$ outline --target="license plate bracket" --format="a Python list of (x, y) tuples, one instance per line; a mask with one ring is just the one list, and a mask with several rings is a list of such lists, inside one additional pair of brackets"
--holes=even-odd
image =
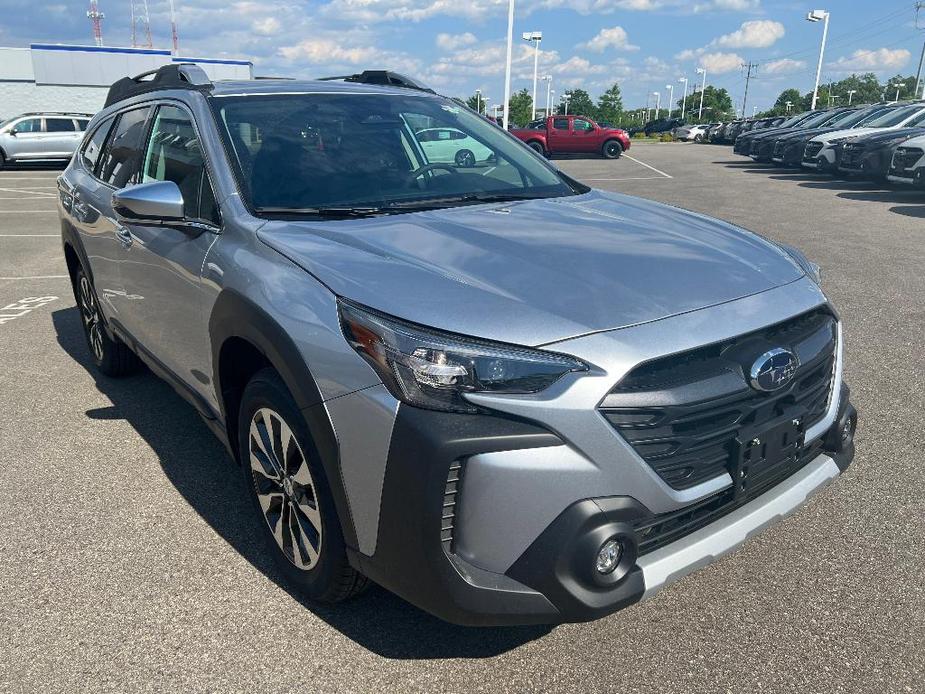
[(731, 474), (733, 478), (736, 498), (750, 496), (767, 487), (769, 482), (785, 475), (797, 465), (805, 444), (805, 428), (803, 424), (804, 417), (800, 414), (788, 414), (764, 426), (742, 434), (736, 441), (736, 447)]

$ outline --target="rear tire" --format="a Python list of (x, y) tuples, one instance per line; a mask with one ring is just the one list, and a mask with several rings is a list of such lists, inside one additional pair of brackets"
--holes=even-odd
[(532, 141), (528, 143), (529, 147), (542, 156), (546, 156), (546, 151), (544, 146), (540, 142), (536, 141)]
[(274, 561), (290, 583), (311, 600), (327, 603), (341, 602), (361, 592), (368, 584), (368, 579), (349, 565), (342, 531), (321, 460), (304, 420), (290, 392), (274, 369), (266, 367), (253, 377), (244, 390), (239, 413), (239, 451), (242, 470), (261, 534)]
[(454, 157), (456, 165), (461, 168), (471, 168), (475, 166), (476, 162), (475, 156), (472, 150), (464, 149), (458, 151)]
[(602, 152), (605, 159), (617, 159), (623, 154), (623, 146), (618, 140), (609, 140), (603, 145)]
[(703, 136), (699, 134), (695, 136), (693, 141), (696, 143), (702, 143), (703, 141)]
[(80, 266), (74, 276), (74, 291), (81, 317), (85, 335), (92, 359), (98, 370), (107, 376), (114, 377), (126, 376), (138, 370), (140, 363), (137, 357), (131, 349), (117, 338), (112, 338), (108, 335), (93, 283)]

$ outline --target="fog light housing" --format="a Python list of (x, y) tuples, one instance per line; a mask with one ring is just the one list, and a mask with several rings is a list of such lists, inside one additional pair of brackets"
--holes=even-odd
[(619, 564), (623, 554), (623, 550), (622, 543), (618, 540), (612, 538), (603, 543), (598, 552), (595, 564), (596, 571), (602, 575), (612, 574)]

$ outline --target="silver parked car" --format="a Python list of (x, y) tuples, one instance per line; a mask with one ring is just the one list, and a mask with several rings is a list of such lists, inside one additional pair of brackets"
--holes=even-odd
[(70, 159), (83, 137), (84, 133), (92, 115), (83, 113), (69, 113), (47, 112), (45, 113), (25, 113), (0, 123), (0, 169), (7, 163), (23, 162), (58, 161)]
[[(123, 79), (112, 87), (106, 108), (92, 120), (84, 143), (58, 181), (64, 250), (92, 360), (106, 376), (124, 375), (142, 361), (189, 401), (242, 468), (255, 526), (289, 582), (315, 601), (343, 601), (372, 580), (436, 615), (466, 625), (587, 621), (626, 607), (726, 552), (797, 508), (853, 461), (856, 418), (842, 375), (842, 324), (822, 289), (819, 269), (798, 252), (726, 223), (642, 199), (590, 189), (562, 173), (516, 139), (472, 112), (397, 75), (369, 72), (336, 81), (211, 81), (195, 66), (171, 65), (147, 79)], [(457, 130), (491, 152), (492, 166), (485, 169), (429, 159), (412, 123)]]

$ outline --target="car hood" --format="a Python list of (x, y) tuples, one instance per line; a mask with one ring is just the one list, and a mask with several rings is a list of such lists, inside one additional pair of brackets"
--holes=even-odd
[(813, 140), (828, 143), (838, 138), (860, 136), (870, 133), (881, 132), (891, 129), (887, 128), (878, 128), (862, 127), (858, 128), (846, 129), (831, 131), (813, 138)]
[(268, 221), (257, 234), (268, 245), (311, 273), (338, 295), (398, 317), (435, 328), (509, 343), (540, 345), (587, 333), (624, 327), (731, 301), (795, 281), (805, 274), (783, 250), (759, 236), (715, 219), (634, 197), (593, 191), (579, 196), (457, 208), (351, 220), (305, 221)]
[(912, 128), (902, 128), (885, 132), (875, 132), (856, 138), (857, 142), (867, 147), (874, 147), (889, 143), (904, 138), (913, 138), (925, 133), (925, 128), (921, 127), (916, 127)]

